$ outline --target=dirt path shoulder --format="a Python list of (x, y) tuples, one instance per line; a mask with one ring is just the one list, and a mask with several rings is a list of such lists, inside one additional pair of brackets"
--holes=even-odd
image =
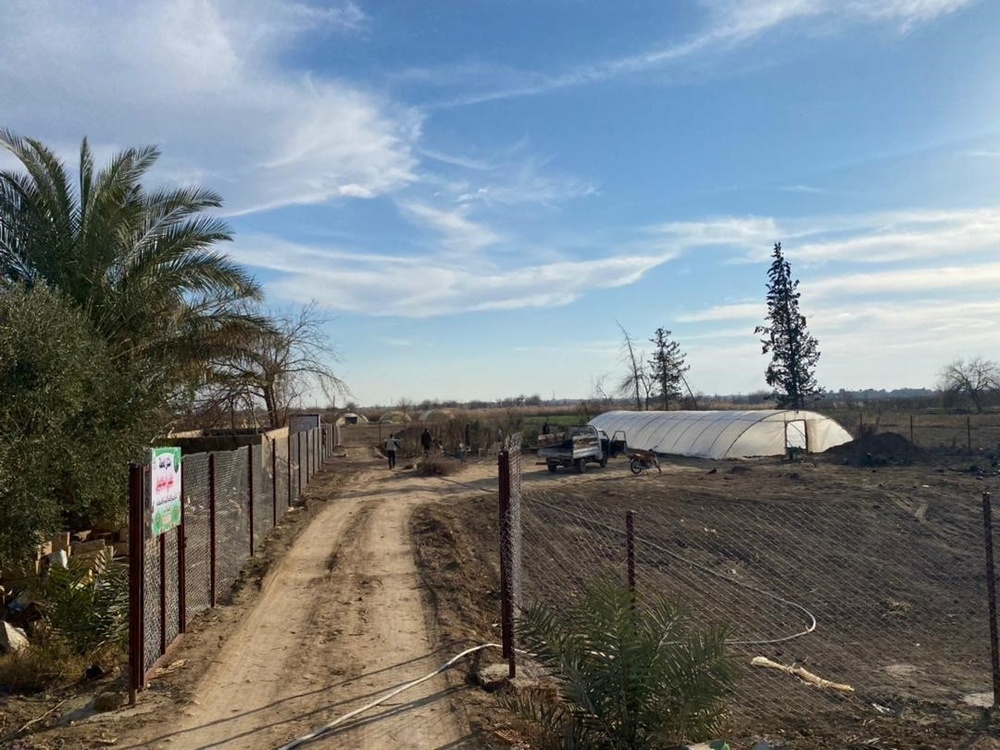
[[(334, 471), (319, 476), (310, 493), (324, 504), (285, 555), (265, 574), (252, 607), (226, 607), (208, 614), (208, 624), (193, 628), (167, 666), (163, 677), (155, 678), (137, 707), (99, 718), (91, 730), (116, 736), (115, 748), (275, 748), (311, 732), (406, 683), (429, 674), (453, 655), (453, 648), (436, 649), (435, 617), (417, 571), (410, 533), (413, 510), (437, 501), (440, 492), (455, 494), (439, 481), (422, 479), (407, 472), (390, 472), (374, 462), (353, 460), (349, 481), (337, 483)], [(433, 748), (466, 746), (471, 740), (458, 712), (454, 694), (464, 688), (461, 674), (441, 674), (346, 722), (309, 748)], [(72, 747), (72, 726), (60, 738), (60, 747)]]

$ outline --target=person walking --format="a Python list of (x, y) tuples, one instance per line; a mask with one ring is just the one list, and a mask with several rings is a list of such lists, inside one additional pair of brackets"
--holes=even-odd
[(429, 453), (433, 444), (433, 439), (428, 428), (425, 427), (420, 438), (423, 451), (425, 455)]
[(394, 470), (396, 463), (396, 453), (400, 446), (399, 440), (395, 436), (394, 434), (390, 434), (386, 440), (384, 445), (384, 449), (388, 459), (388, 466), (390, 470)]

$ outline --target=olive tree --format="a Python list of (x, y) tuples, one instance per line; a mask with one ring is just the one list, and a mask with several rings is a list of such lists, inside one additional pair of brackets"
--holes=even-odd
[(86, 524), (99, 520), (124, 521), (125, 504), (125, 465), (148, 437), (142, 419), (143, 385), (121, 370), (112, 368), (105, 341), (93, 330), (86, 316), (71, 302), (41, 285), (29, 291), (21, 286), (0, 286), (0, 394), (0, 487), (0, 567), (23, 558), (48, 534), (70, 523)]

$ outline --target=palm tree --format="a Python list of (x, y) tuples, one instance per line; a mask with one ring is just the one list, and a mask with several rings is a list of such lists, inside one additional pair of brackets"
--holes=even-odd
[(81, 144), (78, 183), (74, 186), (64, 163), (41, 142), (0, 129), (0, 146), (11, 152), (22, 164), (24, 172), (0, 171), (0, 281), (31, 286), (41, 283), (56, 289), (83, 309), (100, 335), (106, 340), (116, 361), (151, 368), (176, 381), (193, 375), (211, 355), (244, 335), (258, 333), (264, 322), (240, 313), (238, 302), (261, 299), (261, 288), (245, 270), (212, 247), (232, 238), (226, 223), (203, 212), (221, 206), (221, 198), (211, 191), (195, 188), (145, 190), (141, 182), (160, 155), (155, 147), (129, 148), (115, 155), (104, 169), (96, 170), (93, 154), (85, 138)]
[(725, 654), (724, 632), (717, 629), (694, 630), (681, 608), (665, 599), (637, 600), (634, 593), (613, 584), (598, 585), (564, 613), (557, 613), (542, 605), (534, 605), (523, 612), (518, 632), (519, 646), (529, 652), (552, 676), (554, 683), (507, 693), (506, 705), (535, 723), (543, 747), (612, 749), (669, 748), (687, 741), (702, 741), (719, 729), (724, 701), (734, 678), (734, 668)]

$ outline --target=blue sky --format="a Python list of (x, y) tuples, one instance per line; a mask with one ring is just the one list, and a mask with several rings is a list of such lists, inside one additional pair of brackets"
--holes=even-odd
[(766, 360), (752, 331), (763, 320), (765, 275), (773, 242), (781, 241), (800, 285), (802, 310), (820, 344), (819, 382), (829, 388), (933, 387), (942, 366), (957, 357), (1000, 357), (1000, 3), (977, 0), (667, 0), (618, 3), (577, 0), (284, 2), (224, 0), (0, 0), (0, 124), (49, 143), (71, 160), (85, 134), (103, 155), (129, 145), (156, 143), (165, 153), (153, 177), (163, 183), (204, 185), (222, 193), (237, 240), (226, 250), (257, 274), (276, 308), (316, 301), (331, 313), (330, 333), (342, 356), (339, 368), (358, 403), (496, 398), (521, 394), (580, 399), (623, 375), (618, 322), (643, 343), (659, 325), (670, 329), (688, 355), (690, 385), (705, 394), (763, 390)]

